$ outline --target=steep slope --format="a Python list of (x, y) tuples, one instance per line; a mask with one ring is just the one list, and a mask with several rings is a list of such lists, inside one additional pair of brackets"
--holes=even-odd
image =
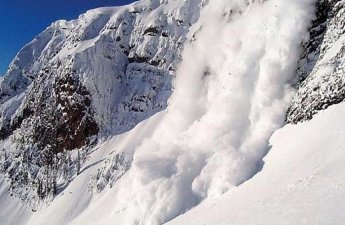
[[(283, 153), (291, 148), (296, 151), (302, 144), (299, 138), (293, 146), (286, 144), (294, 132), (307, 133), (324, 122), (310, 122), (315, 125), (288, 126), (278, 142), (272, 139), (274, 153), (266, 157), (267, 169), (262, 159), (269, 152), (271, 135), (287, 121), (293, 123), (309, 119), (317, 111), (342, 100), (341, 84), (342, 70), (343, 1), (283, 0), (253, 1), (145, 0), (128, 6), (92, 10), (73, 21), (58, 21), (48, 28), (18, 54), (6, 75), (0, 82), (1, 116), (1, 172), (5, 175), (1, 179), (1, 207), (9, 203), (17, 215), (0, 214), (0, 221), (6, 224), (94, 224), (163, 224), (194, 207), (197, 207), (176, 222), (185, 224), (211, 207), (207, 204), (217, 202), (236, 211), (237, 206), (245, 208), (252, 203), (252, 195), (258, 187), (266, 186), (279, 179), (275, 192), (283, 196), (277, 200), (270, 198), (269, 191), (262, 197), (273, 218), (264, 217), (262, 221), (284, 221), (273, 208), (286, 196), (282, 188), (291, 182), (278, 177), (291, 173), (283, 168), (276, 169), (286, 155), (277, 153), (281, 148)], [(231, 223), (231, 218), (241, 221), (251, 213), (255, 215), (251, 219), (262, 218), (254, 206), (227, 219), (227, 212), (214, 208), (219, 214), (212, 212), (208, 221), (212, 224)], [(8, 198), (7, 194), (16, 195), (35, 212), (28, 213), (17, 199)], [(307, 164), (291, 181), (310, 175)], [(318, 144), (334, 140), (331, 130)], [(342, 176), (338, 170), (323, 170), (331, 173), (334, 180)], [(290, 192), (297, 206), (301, 192)], [(312, 146), (307, 144), (302, 159), (310, 155)], [(230, 203), (246, 193), (250, 194), (242, 202)], [(316, 178), (326, 191), (332, 188), (321, 181), (322, 175)], [(315, 87), (322, 84), (328, 90), (322, 93)], [(290, 105), (294, 91), (293, 84), (299, 89)], [(296, 154), (286, 156), (293, 161), (300, 156)], [(314, 18), (309, 39), (307, 30)], [(320, 93), (324, 96), (328, 93), (331, 98), (319, 98)], [(342, 215), (333, 213), (338, 222)], [(340, 155), (330, 156), (329, 163)], [(329, 72), (329, 65), (338, 73)], [(313, 210), (320, 210), (316, 201)], [(314, 17), (314, 3), (318, 11)], [(219, 196), (224, 196), (224, 201), (219, 201)], [(327, 216), (323, 221), (332, 221)]]
[[(1, 103), (0, 133), (3, 162), (2, 171), (10, 183), (11, 192), (26, 201), (36, 202), (43, 198), (51, 197), (66, 185), (80, 169), (80, 164), (85, 158), (92, 145), (110, 135), (122, 133), (131, 129), (142, 120), (165, 108), (171, 92), (171, 80), (175, 73), (176, 65), (180, 61), (182, 48), (191, 25), (197, 21), (201, 4), (199, 0), (183, 1), (171, 1), (160, 4), (159, 1), (145, 1), (122, 7), (91, 10), (72, 21), (57, 21), (22, 49), (11, 64), (9, 70), (0, 82), (0, 99)], [(74, 149), (81, 149), (74, 156), (69, 153)]]
[(323, 0), (317, 2), (317, 18), (314, 22), (310, 32), (311, 39), (304, 43), (304, 52), (299, 64), (298, 75), (301, 81), (298, 88), (298, 92), (292, 102), (287, 114), (287, 122), (294, 123), (311, 119), (314, 114), (321, 110), (325, 109), (331, 105), (339, 103), (343, 101), (345, 97), (344, 62), (345, 64), (345, 24), (344, 19), (345, 15), (345, 11), (344, 7), (345, 1), (341, 0)]

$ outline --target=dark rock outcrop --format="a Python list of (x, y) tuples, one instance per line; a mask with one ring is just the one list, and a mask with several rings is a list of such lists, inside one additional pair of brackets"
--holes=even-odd
[(297, 85), (298, 90), (287, 112), (287, 123), (297, 123), (302, 121), (309, 120), (319, 111), (325, 109), (331, 105), (339, 103), (343, 101), (345, 97), (345, 22), (345, 2), (341, 0), (322, 0), (317, 2), (317, 17), (314, 21), (310, 31), (310, 38), (307, 42), (303, 43), (304, 50), (297, 71), (300, 81)]

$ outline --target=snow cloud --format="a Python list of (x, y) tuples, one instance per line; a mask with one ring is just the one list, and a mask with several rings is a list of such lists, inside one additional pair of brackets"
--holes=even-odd
[(191, 41), (185, 48), (182, 62), (178, 70), (174, 85), (175, 91), (170, 99), (166, 115), (157, 129), (135, 152), (131, 169), (123, 178), (118, 193), (128, 212), (128, 224), (161, 224), (173, 218), (194, 206), (204, 199), (217, 196), (242, 183), (256, 173), (268, 148), (268, 141), (273, 132), (283, 125), (285, 115), (293, 90), (290, 85), (294, 78), (296, 65), (300, 52), (300, 42), (307, 37), (307, 28), (313, 16), (313, 0), (211, 0), (202, 10), (199, 22), (192, 27), (191, 36), (195, 33), (195, 41)]

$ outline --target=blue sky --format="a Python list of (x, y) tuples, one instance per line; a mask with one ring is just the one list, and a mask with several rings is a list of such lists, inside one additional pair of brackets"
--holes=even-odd
[(0, 75), (4, 74), (9, 64), (20, 49), (53, 22), (59, 19), (66, 19), (68, 20), (76, 18), (82, 13), (89, 9), (104, 6), (109, 6), (124, 5), (135, 1), (133, 0), (1, 0), (0, 5)]

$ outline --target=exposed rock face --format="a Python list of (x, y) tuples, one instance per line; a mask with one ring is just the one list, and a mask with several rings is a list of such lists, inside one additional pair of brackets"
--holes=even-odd
[(322, 0), (317, 3), (317, 18), (314, 22), (310, 30), (310, 39), (304, 45), (304, 51), (299, 65), (298, 74), (301, 82), (298, 86), (298, 91), (292, 102), (287, 114), (287, 122), (294, 123), (311, 119), (314, 114), (321, 110), (325, 109), (329, 106), (343, 101), (345, 97), (345, 34), (345, 1), (341, 0)]

